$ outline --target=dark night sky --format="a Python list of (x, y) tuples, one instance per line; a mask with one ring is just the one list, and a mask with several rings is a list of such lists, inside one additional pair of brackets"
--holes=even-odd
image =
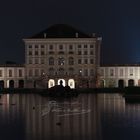
[(90, 33), (95, 32), (103, 37), (102, 48), (102, 63), (107, 64), (118, 63), (116, 64), (129, 63), (140, 63), (140, 58), (139, 54), (140, 48), (140, 1), (136, 0), (107, 0), (109, 1), (101, 0), (41, 0), (35, 1), (37, 0), (11, 0), (13, 1), (5, 0), (1, 0), (0, 7), (0, 63), (3, 63), (7, 60), (15, 61), (19, 63), (24, 63), (24, 45), (22, 39), (35, 34), (45, 29), (54, 24), (63, 23), (71, 25), (77, 28)]

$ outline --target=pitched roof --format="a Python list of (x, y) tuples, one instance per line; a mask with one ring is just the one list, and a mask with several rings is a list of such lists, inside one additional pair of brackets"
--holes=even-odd
[(82, 38), (89, 38), (93, 37), (89, 35), (79, 30), (78, 30), (71, 26), (64, 24), (57, 24), (53, 25), (48, 28), (47, 29), (36, 34), (29, 38), (77, 38), (75, 37)]

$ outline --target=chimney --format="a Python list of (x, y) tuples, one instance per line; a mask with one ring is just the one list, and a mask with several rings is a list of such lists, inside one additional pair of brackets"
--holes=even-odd
[(44, 34), (44, 38), (46, 38), (47, 34), (45, 32)]
[(78, 37), (78, 33), (76, 31), (75, 36), (77, 39)]

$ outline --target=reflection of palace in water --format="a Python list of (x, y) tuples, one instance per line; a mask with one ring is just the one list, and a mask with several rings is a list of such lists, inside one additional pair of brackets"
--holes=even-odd
[[(24, 94), (20, 94), (10, 95), (6, 94), (1, 97), (0, 102), (1, 103), (0, 108), (1, 112), (0, 113), (0, 118), (2, 122), (12, 122), (17, 124), (19, 123), (14, 121), (14, 117), (16, 121), (18, 121), (19, 117), (21, 124), (20, 129), (23, 125), (24, 130), (23, 131), (25, 136), (30, 140), (34, 139), (35, 140), (55, 139), (82, 140), (80, 139), (87, 140), (102, 140), (107, 130), (110, 131), (109, 127), (112, 128), (117, 128), (122, 129), (122, 131), (128, 126), (139, 125), (139, 118), (140, 114), (139, 105), (133, 104), (135, 105), (126, 104), (124, 99), (121, 95), (117, 94), (85, 94), (75, 99), (67, 100), (58, 100), (56, 104), (62, 104), (65, 109), (68, 103), (71, 107), (76, 103), (81, 103), (81, 108), (85, 110), (86, 109), (92, 110), (86, 114), (80, 114), (76, 115), (74, 112), (72, 115), (63, 116), (63, 113), (58, 111), (58, 112), (53, 111), (46, 114), (47, 115), (42, 115), (42, 111), (46, 108), (50, 100), (49, 98), (42, 98), (41, 96), (32, 94), (30, 95)], [(111, 132), (108, 133), (111, 135)], [(138, 121), (138, 123), (135, 122)]]

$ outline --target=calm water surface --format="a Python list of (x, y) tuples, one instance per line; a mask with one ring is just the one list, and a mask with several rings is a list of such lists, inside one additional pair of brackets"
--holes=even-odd
[(133, 140), (140, 140), (140, 103), (132, 103), (134, 104), (126, 103), (121, 94), (105, 94), (82, 94), (77, 97), (79, 98), (67, 99), (54, 99), (34, 94), (5, 94), (1, 96), (0, 101), (0, 140)]

